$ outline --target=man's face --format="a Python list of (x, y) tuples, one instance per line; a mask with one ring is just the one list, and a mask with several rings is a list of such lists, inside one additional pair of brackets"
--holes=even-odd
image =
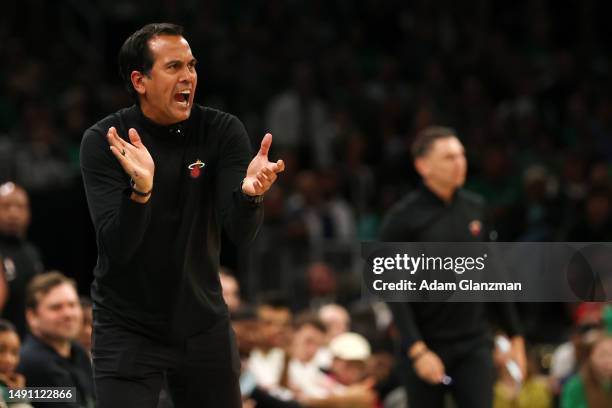
[(11, 183), (6, 183), (0, 187), (0, 232), (11, 236), (24, 237), (30, 221), (30, 210), (28, 197), (23, 189), (17, 187)]
[(292, 348), (291, 352), (292, 356), (301, 362), (306, 363), (312, 360), (323, 343), (325, 334), (315, 327), (309, 324), (305, 324), (297, 330), (294, 334), (292, 342)]
[(220, 281), (222, 289), (222, 295), (230, 311), (236, 311), (240, 306), (241, 301), (240, 298), (239, 286), (237, 280), (232, 276), (224, 274), (220, 274)]
[(365, 375), (365, 361), (349, 360), (345, 360), (337, 358), (333, 359), (331, 370), (336, 378), (341, 384), (349, 386), (357, 383), (363, 379)]
[(598, 341), (593, 350), (590, 357), (591, 363), (596, 374), (601, 378), (608, 380), (612, 380), (612, 337), (608, 337)]
[(260, 306), (257, 312), (263, 339), (264, 345), (270, 347), (284, 347), (287, 343), (290, 328), (291, 316), (289, 309), (285, 308), (275, 308), (268, 306)]
[(447, 189), (455, 190), (461, 187), (465, 181), (467, 169), (467, 162), (463, 145), (455, 136), (451, 136), (435, 140), (426, 154), (416, 160), (417, 171), (421, 174), (426, 183)]
[(161, 125), (168, 125), (180, 122), (189, 118), (194, 98), (197, 82), (197, 74), (195, 68), (196, 61), (186, 40), (182, 36), (160, 35), (151, 39), (148, 44), (154, 60), (154, 64), (148, 75), (139, 75), (134, 86), (140, 97), (140, 102), (143, 112), (148, 118)]
[(39, 302), (35, 310), (28, 309), (26, 315), (29, 324), (33, 334), (45, 340), (58, 341), (70, 341), (75, 340), (80, 333), (83, 322), (83, 314), (77, 293), (74, 287), (68, 283), (63, 283), (52, 288), (45, 294), (39, 295)]
[(7, 330), (0, 333), (0, 373), (6, 375), (13, 375), (16, 368), (19, 362), (20, 341), (18, 336), (14, 331)]

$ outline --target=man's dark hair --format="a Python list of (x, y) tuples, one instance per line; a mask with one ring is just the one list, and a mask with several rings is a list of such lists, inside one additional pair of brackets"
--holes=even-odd
[(26, 288), (26, 294), (25, 305), (26, 309), (36, 310), (41, 296), (43, 296), (56, 287), (65, 283), (69, 284), (76, 289), (77, 288), (76, 283), (73, 279), (69, 278), (57, 271), (51, 271), (34, 276)]
[(154, 59), (149, 46), (149, 41), (153, 38), (160, 35), (183, 36), (183, 29), (181, 26), (169, 23), (153, 23), (144, 26), (126, 39), (119, 52), (118, 60), (119, 66), (119, 72), (126, 88), (132, 97), (138, 100), (138, 96), (131, 82), (131, 72), (138, 71), (148, 76), (154, 63)]
[(1, 319), (0, 317), (0, 333), (7, 332), (7, 331), (16, 333), (16, 329), (14, 325), (9, 321), (5, 319)]
[(427, 154), (428, 151), (436, 140), (451, 137), (456, 137), (457, 134), (454, 129), (448, 127), (436, 126), (429, 126), (418, 133), (413, 142), (411, 147), (411, 151), (414, 159), (421, 157)]
[(296, 331), (300, 329), (305, 326), (311, 326), (320, 332), (325, 334), (327, 329), (323, 322), (319, 319), (317, 315), (310, 312), (303, 312), (296, 316), (293, 323), (293, 327)]
[(290, 309), (290, 305), (285, 295), (278, 291), (272, 290), (258, 295), (257, 308), (265, 306), (269, 307), (273, 309)]

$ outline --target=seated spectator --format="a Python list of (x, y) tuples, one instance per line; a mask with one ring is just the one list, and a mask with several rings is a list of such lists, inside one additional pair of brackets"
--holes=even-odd
[(579, 369), (588, 358), (588, 354), (593, 339), (602, 327), (602, 303), (581, 303), (576, 309), (574, 314), (575, 326), (570, 340), (558, 346), (552, 355), (550, 367), (550, 379), (553, 391), (558, 396), (562, 387), (570, 377), (577, 373)]
[(331, 382), (328, 387), (331, 392), (326, 397), (320, 398), (303, 398), (300, 402), (310, 408), (371, 408), (380, 406), (377, 402), (377, 395), (373, 390), (374, 380), (367, 377), (366, 362), (371, 353), (370, 346), (364, 337), (356, 333), (349, 332), (337, 336), (330, 344), (330, 349), (334, 357), (329, 378)]
[(76, 403), (59, 403), (52, 405), (48, 403), (32, 403), (35, 408), (67, 407), (90, 408), (94, 406), (94, 388), (91, 363), (88, 354), (76, 341), (82, 327), (83, 317), (75, 282), (58, 272), (48, 272), (36, 276), (28, 286), (26, 294), (26, 317), (31, 334), (27, 336), (21, 351), (21, 361), (17, 370), (24, 374), (30, 387), (76, 387)]
[(336, 304), (328, 304), (319, 309), (318, 317), (325, 326), (325, 337), (324, 344), (319, 350), (315, 358), (318, 365), (322, 368), (327, 369), (331, 366), (332, 356), (328, 346), (331, 340), (341, 334), (348, 332), (350, 328), (350, 317), (347, 310), (343, 306)]
[(24, 313), (25, 307), (24, 303), (26, 286), (33, 276), (43, 271), (41, 259), (37, 249), (26, 240), (26, 233), (29, 226), (31, 215), (28, 195), (24, 189), (10, 181), (0, 185), (0, 258), (3, 264), (4, 278), (8, 285), (9, 296), (7, 302), (2, 310), (2, 317), (12, 322), (15, 326), (22, 339), (26, 332), (26, 325)]
[(506, 362), (512, 357), (509, 351), (504, 352), (496, 347), (494, 354), (494, 361), (497, 373), (497, 381), (494, 387), (494, 395), (493, 408), (552, 408), (553, 404), (553, 397), (552, 392), (547, 381), (544, 377), (538, 375), (538, 370), (534, 355), (530, 353), (527, 363), (527, 374), (525, 379), (521, 382), (517, 382), (506, 367)]
[(247, 307), (243, 307), (231, 315), (232, 327), (235, 332), (241, 361), (241, 367), (240, 386), (243, 402), (243, 408), (302, 408), (302, 405), (295, 401), (287, 398), (289, 397), (286, 393), (285, 400), (271, 394), (271, 393), (257, 385), (253, 373), (249, 370), (248, 359), (252, 351), (258, 342), (258, 328), (259, 324), (254, 311)]
[(0, 393), (3, 401), (11, 408), (33, 408), (26, 399), (21, 399), (9, 398), (9, 389), (19, 389), (25, 387), (26, 381), (24, 376), (15, 371), (19, 361), (20, 340), (14, 326), (8, 320), (0, 319)]
[(321, 321), (315, 316), (310, 314), (304, 314), (297, 317), (294, 326), (294, 332), (290, 350), (290, 360), (288, 364), (288, 368), (287, 385), (298, 395), (302, 397), (317, 398), (323, 398), (330, 394), (333, 383), (320, 369), (315, 358), (316, 355), (324, 341), (325, 333), (325, 327)]
[(567, 383), (562, 391), (561, 404), (561, 408), (603, 408), (612, 406), (612, 335), (609, 333), (599, 332), (596, 339), (593, 343), (587, 360), (578, 374), (574, 375)]
[(285, 364), (286, 355), (285, 350), (288, 344), (292, 315), (286, 301), (278, 296), (271, 294), (267, 298), (262, 300), (257, 308), (257, 317), (258, 325), (261, 335), (259, 343), (257, 347), (251, 351), (248, 364), (250, 370), (254, 375), (257, 385), (265, 389), (270, 390), (277, 388), (280, 384), (283, 371)]
[(83, 324), (79, 335), (77, 339), (79, 343), (85, 350), (91, 358), (91, 353), (93, 314), (92, 301), (88, 298), (83, 295), (80, 299), (80, 302), (83, 313)]
[(222, 295), (226, 304), (231, 314), (236, 311), (241, 307), (240, 289), (238, 281), (235, 277), (228, 269), (221, 267), (219, 270), (219, 276), (222, 289)]

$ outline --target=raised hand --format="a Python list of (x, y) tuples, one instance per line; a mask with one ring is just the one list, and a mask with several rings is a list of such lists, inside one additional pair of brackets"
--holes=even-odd
[(130, 128), (128, 132), (130, 143), (127, 142), (120, 137), (114, 127), (108, 129), (107, 138), (112, 152), (119, 162), (125, 171), (134, 181), (135, 187), (138, 191), (145, 192), (151, 191), (153, 184), (153, 179), (155, 166), (152, 158), (146, 147), (142, 143), (140, 137), (135, 129)]
[(283, 160), (279, 160), (275, 162), (268, 161), (268, 154), (272, 141), (272, 135), (268, 132), (262, 140), (260, 150), (250, 163), (247, 170), (246, 176), (242, 185), (242, 191), (246, 194), (252, 196), (257, 196), (265, 193), (277, 179), (277, 174), (284, 171), (285, 166)]

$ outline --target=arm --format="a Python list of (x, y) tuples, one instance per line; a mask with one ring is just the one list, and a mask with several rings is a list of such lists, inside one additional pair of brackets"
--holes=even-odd
[[(400, 334), (400, 338), (401, 350), (404, 350), (407, 356), (412, 363), (415, 371), (420, 378), (432, 384), (437, 384), (441, 383), (445, 374), (445, 367), (438, 355), (429, 349), (422, 339), (421, 333), (415, 320), (413, 311), (410, 303), (404, 302), (388, 302), (388, 305), (393, 314), (394, 322)], [(402, 220), (401, 213), (393, 211), (386, 218), (380, 232), (381, 241), (392, 242), (410, 242), (415, 240), (414, 234), (406, 224), (401, 222)]]
[[(128, 262), (140, 244), (150, 220), (150, 205), (148, 205), (148, 197), (141, 197), (134, 194), (129, 185), (130, 174), (137, 183), (136, 188), (140, 191), (149, 191), (152, 187), (154, 166), (151, 157), (142, 144), (135, 130), (130, 130), (131, 144), (119, 139), (115, 129), (111, 128), (106, 137), (93, 129), (86, 130), (81, 146), (81, 167), (88, 204), (94, 226), (99, 247), (104, 248), (103, 252), (113, 261), (122, 264)], [(130, 163), (137, 160), (142, 155), (145, 162), (144, 169)], [(126, 156), (122, 155), (122, 151), (126, 151)]]
[(419, 377), (428, 382), (434, 384), (438, 384), (442, 382), (445, 375), (445, 368), (443, 363), (437, 354), (430, 350), (422, 339), (420, 332), (416, 324), (410, 303), (390, 302), (388, 304), (393, 314), (395, 325), (400, 333), (401, 343), (401, 349), (405, 351), (406, 355), (412, 363), (415, 371)]
[(268, 162), (267, 155), (271, 142), (271, 135), (265, 136), (258, 154), (249, 162), (251, 155), (249, 140), (243, 125), (237, 118), (233, 117), (224, 137), (220, 152), (219, 165), (219, 171), (217, 175), (217, 209), (221, 217), (223, 227), (230, 238), (237, 244), (247, 244), (253, 240), (263, 220), (263, 209), (261, 204), (250, 202), (247, 196), (253, 197), (263, 195), (276, 180), (276, 174), (284, 170), (284, 165), (280, 159), (276, 164)]
[(493, 303), (495, 311), (503, 328), (510, 339), (511, 345), (510, 356), (519, 366), (523, 374), (523, 378), (526, 378), (527, 362), (526, 352), (524, 339), (522, 333), (522, 328), (516, 307), (514, 303), (505, 303)]

